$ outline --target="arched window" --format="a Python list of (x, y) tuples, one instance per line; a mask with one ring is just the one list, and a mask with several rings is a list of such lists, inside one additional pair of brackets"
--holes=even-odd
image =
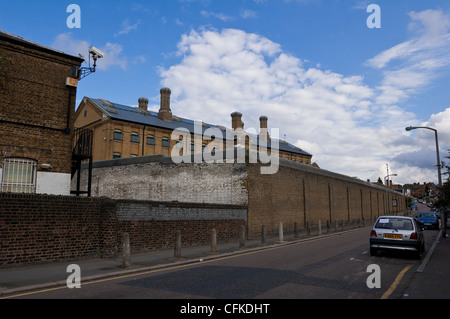
[(0, 189), (2, 192), (21, 193), (36, 193), (37, 161), (31, 159), (19, 158), (6, 158), (3, 160), (2, 171), (2, 175)]

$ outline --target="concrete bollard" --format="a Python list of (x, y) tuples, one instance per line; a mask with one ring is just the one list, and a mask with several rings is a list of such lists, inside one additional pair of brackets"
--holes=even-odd
[(217, 234), (216, 229), (212, 229), (211, 238), (211, 253), (216, 253), (217, 241)]
[(283, 223), (281, 221), (279, 224), (279, 241), (282, 242), (284, 241)]
[(265, 244), (266, 242), (266, 226), (264, 225), (262, 225), (261, 236), (261, 244)]
[(245, 226), (243, 225), (242, 224), (240, 228), (239, 239), (239, 248), (244, 248), (245, 246)]
[(177, 231), (176, 234), (175, 239), (174, 256), (174, 257), (178, 258), (181, 257), (181, 231)]
[(123, 236), (123, 267), (127, 268), (131, 266), (131, 260), (130, 243), (129, 233), (124, 233)]
[(318, 235), (320, 236), (322, 233), (321, 225), (321, 221), (319, 219), (318, 222)]

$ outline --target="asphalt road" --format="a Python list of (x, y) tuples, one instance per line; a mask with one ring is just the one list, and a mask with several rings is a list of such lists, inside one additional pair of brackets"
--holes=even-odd
[[(22, 297), (28, 299), (202, 299), (231, 299), (235, 300), (268, 299), (363, 299), (400, 298), (409, 280), (422, 261), (408, 254), (402, 253), (386, 253), (371, 257), (369, 253), (369, 239), (370, 227), (323, 237), (318, 237), (288, 245), (192, 264), (107, 279), (94, 282), (83, 282), (80, 289), (64, 287), (37, 292)], [(370, 288), (367, 283), (368, 277), (376, 274), (368, 269), (369, 265), (377, 265), (379, 270), (380, 288)], [(426, 230), (426, 252), (431, 246), (438, 231)]]

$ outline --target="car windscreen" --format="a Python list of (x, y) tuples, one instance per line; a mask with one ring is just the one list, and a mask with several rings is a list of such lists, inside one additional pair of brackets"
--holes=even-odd
[(375, 226), (375, 228), (387, 229), (404, 230), (413, 230), (413, 225), (411, 220), (410, 219), (391, 217), (388, 217), (384, 218), (380, 218), (377, 222)]

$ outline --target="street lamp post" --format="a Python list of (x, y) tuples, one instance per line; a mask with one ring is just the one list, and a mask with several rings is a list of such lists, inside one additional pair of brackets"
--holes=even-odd
[(387, 178), (391, 176), (397, 176), (397, 174), (388, 174), (388, 175), (384, 177), (384, 179), (386, 187), (385, 191), (386, 197), (386, 214), (389, 215), (389, 211), (388, 206), (389, 208), (388, 201), (388, 196), (387, 189), (388, 187), (387, 182)]
[[(441, 167), (441, 165), (439, 151), (438, 133), (436, 129), (428, 127), (424, 127), (420, 126), (421, 127), (415, 127), (411, 126), (405, 128), (406, 131), (410, 131), (416, 129), (426, 129), (434, 131), (435, 135), (436, 151), (437, 165), (438, 175), (438, 179), (439, 189), (442, 189)], [(441, 216), (441, 222), (442, 236), (446, 238), (446, 225), (445, 210), (443, 216)]]

